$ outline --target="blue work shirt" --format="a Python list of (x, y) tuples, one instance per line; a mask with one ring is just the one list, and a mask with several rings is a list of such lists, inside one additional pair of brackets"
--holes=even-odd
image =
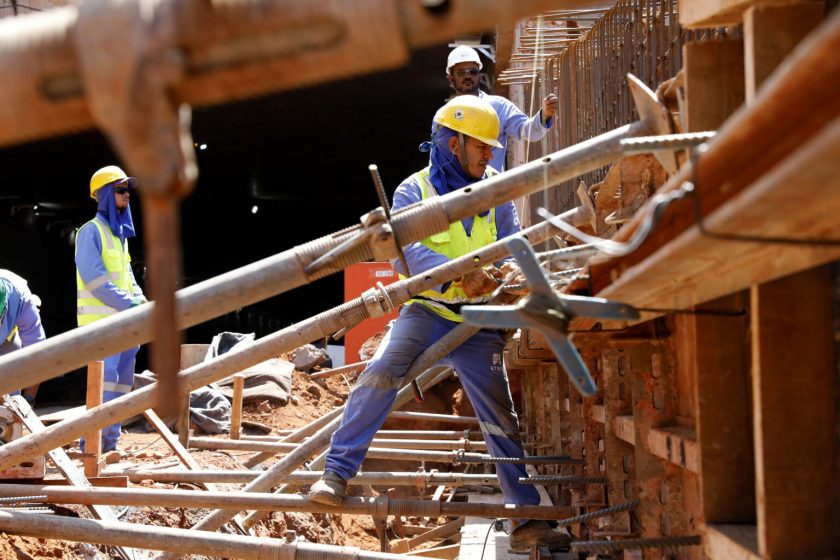
[(490, 103), (496, 111), (500, 122), (500, 133), (498, 139), (503, 148), (492, 148), (493, 156), (489, 166), (500, 171), (504, 171), (508, 136), (512, 136), (518, 140), (539, 141), (544, 137), (551, 125), (553, 119), (548, 119), (545, 127), (541, 121), (541, 111), (537, 112), (534, 116), (530, 118), (517, 107), (514, 103), (502, 96), (491, 95), (479, 90), (479, 97)]
[[(403, 250), (412, 275), (416, 275), (443, 264), (450, 260), (445, 256), (432, 250), (420, 242), (414, 242), (407, 246)], [(495, 219), (497, 231), (497, 239), (501, 239), (519, 232), (521, 228), (513, 202), (507, 202), (495, 208)], [(414, 174), (401, 183), (396, 190), (394, 195), (392, 212), (422, 200), (422, 187)], [(471, 234), (474, 217), (470, 216), (461, 220), (467, 235)], [(402, 274), (407, 274), (398, 258), (393, 264), (396, 270)], [(441, 292), (446, 291), (443, 284), (432, 289)], [(507, 257), (498, 262), (504, 262), (512, 257)], [(478, 181), (467, 186), (474, 187)], [(438, 191), (438, 195), (446, 194)]]
[(21, 348), (43, 341), (46, 337), (42, 326), (36, 298), (31, 292), (25, 280), (15, 274), (5, 270), (0, 270), (0, 282), (4, 283), (8, 295), (7, 304), (0, 321), (0, 344), (4, 344), (7, 340), (16, 325), (20, 339)]
[[(95, 280), (102, 277), (107, 277), (108, 273), (102, 260), (102, 241), (98, 230), (94, 224), (88, 222), (78, 230), (76, 237), (76, 249), (75, 262), (79, 273), (83, 281), (89, 285)], [(134, 293), (133, 297), (109, 280), (90, 290), (92, 294), (106, 305), (120, 311), (128, 309), (135, 305), (138, 299), (145, 301), (143, 294), (134, 277), (133, 270), (129, 267)], [(111, 229), (106, 221), (101, 215), (97, 217), (107, 230)]]

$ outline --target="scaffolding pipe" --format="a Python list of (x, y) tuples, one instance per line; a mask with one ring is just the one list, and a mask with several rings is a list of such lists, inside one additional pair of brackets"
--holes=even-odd
[[(465, 430), (461, 431), (455, 430), (380, 430), (375, 433), (375, 437), (399, 439), (414, 439), (465, 438), (467, 439), (483, 437), (483, 432), (476, 430)], [(283, 441), (284, 437), (290, 434), (291, 430), (279, 430), (277, 435), (241, 435), (240, 440), (269, 442), (274, 441)]]
[[(413, 486), (421, 488), (437, 485), (444, 485), (458, 487), (462, 486), (483, 485), (498, 486), (497, 476), (492, 474), (443, 473), (433, 472), (408, 472), (363, 472), (347, 482), (351, 485), (372, 485)], [(111, 469), (103, 472), (101, 476), (126, 476), (133, 484), (148, 480), (163, 483), (225, 483), (229, 484), (250, 482), (260, 475), (260, 471), (246, 470), (205, 470), (195, 471), (144, 469)], [(291, 473), (280, 480), (281, 484), (305, 486), (315, 482), (322, 476), (323, 471), (298, 470)]]
[(405, 411), (394, 411), (389, 415), (388, 419), (393, 419), (417, 421), (431, 421), (467, 425), (479, 425), (479, 420), (475, 417), (450, 415), (444, 414), (428, 413)]
[(341, 505), (331, 506), (312, 502), (309, 497), (296, 494), (279, 494), (236, 491), (165, 490), (138, 488), (127, 489), (115, 488), (0, 484), (0, 497), (27, 494), (46, 496), (49, 503), (93, 505), (181, 508), (185, 509), (212, 508), (221, 503), (236, 510), (250, 510), (368, 515), (381, 517), (395, 515), (436, 517), (443, 516), (472, 516), (490, 518), (505, 517), (558, 520), (569, 516), (573, 510), (567, 507), (461, 502), (450, 502), (435, 500), (390, 499), (387, 495), (362, 498), (346, 498)]
[(69, 517), (12, 511), (0, 511), (0, 531), (22, 535), (45, 538), (164, 551), (178, 555), (199, 554), (214, 558), (234, 558), (246, 560), (406, 560), (403, 555), (367, 551), (352, 547), (342, 547), (301, 542), (290, 543), (274, 538), (256, 537), (222, 534), (197, 534), (189, 530), (156, 526), (146, 526), (130, 523), (82, 519)]
[[(343, 328), (354, 326), (369, 316), (365, 303), (359, 298), (312, 317), (262, 338), (253, 343), (181, 371), (179, 375), (186, 390), (191, 391), (212, 383), (309, 342), (323, 338)], [(25, 459), (44, 455), (53, 449), (78, 438), (89, 430), (100, 429), (129, 417), (140, 414), (155, 405), (154, 391), (157, 384), (152, 384), (88, 410), (78, 417), (57, 423), (36, 434), (29, 434), (0, 447), (0, 469), (8, 468)], [(509, 253), (506, 240), (501, 240), (417, 276), (386, 286), (387, 295), (395, 305), (402, 304), (415, 295), (435, 286), (459, 277), (476, 266), (476, 259), (480, 262), (495, 262)], [(296, 437), (302, 438), (311, 435), (340, 416), (341, 411), (333, 411), (327, 415), (296, 432)], [(530, 240), (536, 243), (549, 237), (554, 228), (544, 221), (521, 232)], [(566, 218), (572, 223), (583, 224), (589, 219), (590, 213), (582, 206), (566, 213)], [(28, 348), (0, 357), (0, 378), (7, 377), (2, 365), (4, 359), (25, 352)], [(134, 311), (130, 310), (116, 316), (97, 321), (94, 325)], [(59, 363), (63, 357), (57, 354), (53, 359)], [(38, 344), (43, 346), (54, 338)], [(292, 436), (288, 436), (285, 441), (293, 441)], [(145, 305), (134, 309), (149, 307)]]
[[(189, 442), (191, 447), (198, 449), (220, 450), (257, 451), (263, 452), (268, 451), (276, 453), (288, 452), (297, 449), (303, 443), (293, 443), (243, 440), (233, 440), (225, 438), (199, 437), (192, 437)], [(376, 439), (372, 440), (371, 445), (380, 448), (403, 450), (448, 450), (452, 451), (466, 449), (485, 450), (487, 445), (484, 441), (458, 440), (444, 440), (420, 439), (416, 440), (406, 439)]]
[[(447, 229), (450, 224), (517, 198), (540, 191), (611, 163), (622, 156), (621, 139), (672, 132), (656, 127), (664, 110), (648, 88), (631, 77), (629, 82), (634, 98), (639, 99), (638, 110), (645, 118), (536, 160), (446, 195), (429, 198), (393, 213), (390, 223), (395, 243), (403, 246)], [(368, 260), (374, 256), (368, 242), (357, 243), (324, 266), (307, 272), (309, 265), (340, 245), (364, 232), (362, 225), (357, 225), (288, 250), (178, 291), (176, 297), (178, 328), (183, 329), (212, 319), (230, 311), (264, 300), (340, 271), (357, 262)], [(39, 383), (130, 347), (149, 342), (152, 337), (151, 318), (155, 303), (134, 308), (47, 339), (43, 342), (0, 357), (0, 393), (6, 393)], [(579, 218), (588, 211), (573, 212)], [(412, 277), (419, 282), (429, 276)], [(392, 284), (385, 289), (393, 294)], [(344, 326), (332, 329), (330, 335)]]

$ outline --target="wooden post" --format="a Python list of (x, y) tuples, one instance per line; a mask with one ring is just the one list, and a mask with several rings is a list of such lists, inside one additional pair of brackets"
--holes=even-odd
[[(96, 361), (88, 364), (87, 373), (86, 408), (90, 409), (103, 404), (104, 361)], [(96, 430), (85, 435), (85, 455), (83, 459), (85, 477), (99, 477), (101, 466), (101, 430)]]
[[(198, 364), (202, 362), (207, 354), (210, 345), (206, 344), (181, 344), (180, 367), (183, 370)], [(188, 392), (184, 397), (184, 401), (179, 408), (180, 412), (177, 423), (178, 441), (185, 448), (189, 448), (190, 428), (190, 395)]]
[(233, 386), (232, 407), (230, 431), (230, 439), (240, 439), (243, 401), (244, 381), (244, 374), (234, 374), (233, 381)]
[(823, 19), (825, 11), (824, 1), (800, 0), (780, 5), (767, 5), (757, 4), (750, 7), (745, 11), (743, 21), (746, 99), (748, 104), (752, 101), (761, 85), (775, 70), (784, 59), (809, 32)]
[(761, 557), (777, 559), (827, 557), (840, 551), (840, 484), (836, 461), (838, 452), (836, 395), (837, 391), (836, 364), (834, 352), (831, 279), (828, 266), (824, 266), (751, 288), (751, 330), (753, 346), (753, 392), (758, 544)]

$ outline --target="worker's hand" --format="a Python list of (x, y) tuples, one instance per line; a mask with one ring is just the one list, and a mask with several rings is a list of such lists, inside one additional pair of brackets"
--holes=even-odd
[[(530, 288), (527, 284), (527, 279), (517, 263), (512, 261), (507, 261), (501, 265), (501, 272), (504, 273), (504, 280), (506, 284), (505, 292), (511, 294), (519, 296), (527, 295), (530, 291)], [(513, 289), (506, 286), (514, 287)]]
[(137, 296), (132, 298), (131, 302), (131, 306), (134, 307), (141, 305), (149, 302), (145, 299), (146, 298), (141, 296)]
[(482, 268), (477, 268), (462, 277), (459, 284), (469, 298), (476, 298), (487, 294), (491, 292), (498, 286), (499, 282), (494, 276), (490, 269)]
[(542, 112), (542, 119), (544, 123), (550, 118), (554, 118), (558, 114), (559, 108), (559, 102), (557, 96), (554, 94), (550, 94), (543, 99)]

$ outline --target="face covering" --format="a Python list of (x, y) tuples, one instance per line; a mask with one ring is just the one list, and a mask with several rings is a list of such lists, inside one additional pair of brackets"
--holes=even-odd
[(135, 231), (130, 206), (121, 212), (117, 210), (115, 202), (114, 187), (113, 183), (100, 188), (95, 193), (98, 201), (97, 212), (108, 224), (113, 233), (123, 242), (127, 239), (135, 236)]
[(446, 127), (436, 126), (433, 131), (431, 147), (431, 162), (430, 179), (438, 194), (443, 195), (473, 183), (477, 181), (466, 174), (456, 156), (449, 149), (450, 138), (457, 137), (458, 133)]

